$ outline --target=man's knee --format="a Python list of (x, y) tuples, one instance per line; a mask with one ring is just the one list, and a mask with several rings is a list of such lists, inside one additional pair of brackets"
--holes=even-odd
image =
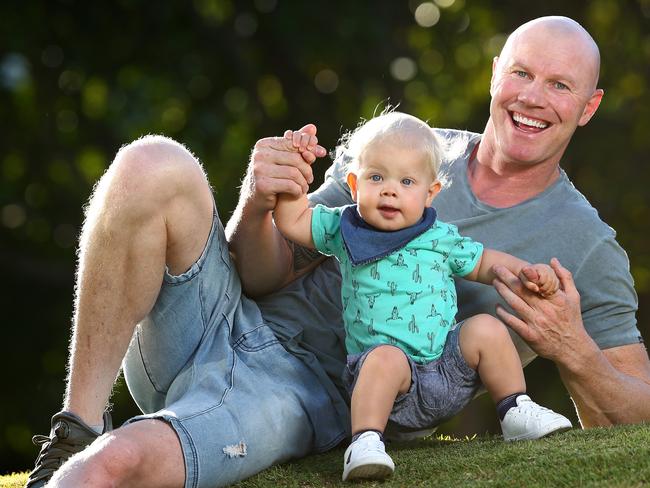
[(141, 191), (156, 188), (164, 190), (188, 185), (191, 187), (198, 183), (205, 183), (205, 175), (200, 164), (193, 154), (185, 147), (172, 139), (158, 135), (150, 135), (141, 138), (121, 148), (118, 152), (109, 170), (123, 185), (136, 184)]
[(99, 438), (85, 450), (72, 457), (55, 475), (48, 486), (70, 486), (83, 479), (90, 486), (124, 486), (126, 481), (140, 477), (136, 474), (142, 463), (142, 448), (134, 440), (110, 433)]
[(85, 450), (71, 459), (54, 478), (52, 486), (74, 486), (79, 480), (83, 480), (90, 486), (102, 487), (107, 486), (182, 486), (184, 481), (184, 464), (178, 438), (172, 429), (164, 422), (157, 420), (149, 420), (135, 423), (118, 429), (99, 438)]
[(173, 140), (163, 136), (145, 136), (121, 148), (109, 168), (96, 186), (87, 210), (89, 217), (95, 212), (107, 218), (115, 214), (120, 222), (124, 224), (123, 215), (125, 214), (137, 220), (142, 217), (157, 215), (177, 203), (186, 207), (185, 201), (193, 202), (198, 200), (204, 206), (211, 207), (211, 193), (207, 179), (199, 162), (185, 147)]
[(108, 479), (115, 480), (133, 479), (142, 463), (143, 458), (142, 445), (135, 439), (125, 436), (108, 435), (99, 440), (96, 450), (91, 457), (99, 472), (104, 474)]

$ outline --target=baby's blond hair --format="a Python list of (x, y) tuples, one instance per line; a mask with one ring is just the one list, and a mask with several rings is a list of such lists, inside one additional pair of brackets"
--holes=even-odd
[(335, 151), (335, 158), (345, 157), (348, 172), (353, 172), (358, 169), (363, 154), (370, 145), (378, 140), (394, 142), (407, 145), (410, 149), (421, 150), (436, 178), (438, 174), (442, 159), (442, 148), (437, 136), (429, 125), (417, 117), (388, 108), (379, 115), (366, 121), (362, 120), (356, 129), (343, 135)]

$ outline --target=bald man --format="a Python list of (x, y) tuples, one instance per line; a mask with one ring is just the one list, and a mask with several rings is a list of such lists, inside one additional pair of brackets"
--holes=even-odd
[[(339, 378), (345, 363), (337, 262), (291, 247), (274, 228), (272, 213), (278, 193), (304, 193), (313, 179), (310, 164), (326, 153), (318, 144), (299, 154), (283, 137), (263, 139), (256, 144), (237, 208), (224, 233), (218, 219), (207, 180), (195, 158), (179, 144), (161, 137), (147, 137), (121, 149), (91, 199), (81, 241), (70, 371), (63, 410), (53, 417), (51, 435), (38, 438), (43, 447), (27, 486), (40, 487), (55, 473), (48, 486), (215, 487), (235, 482), (278, 462), (335, 447), (349, 434), (348, 398)], [(523, 25), (512, 34), (492, 69), (490, 116), (483, 135), (445, 129), (439, 132), (462, 150), (446, 167), (448, 183), (435, 201), (439, 216), (486, 245), (535, 262), (552, 261), (563, 288), (548, 301), (529, 294), (507, 270), (499, 269), (495, 289), (459, 284), (459, 319), (482, 312), (495, 312), (512, 329), (524, 364), (539, 355), (554, 361), (576, 405), (583, 426), (650, 421), (650, 363), (634, 320), (637, 304), (627, 258), (608, 227), (560, 169), (560, 160), (576, 128), (585, 125), (597, 109), (604, 92), (597, 89), (598, 49), (586, 31), (569, 18), (547, 17)], [(122, 359), (129, 390), (145, 413), (112, 432), (103, 412)], [(336, 207), (350, 202), (343, 161), (337, 160), (309, 201)], [(314, 125), (301, 130), (315, 135)], [(82, 451), (59, 468), (74, 452)]]
[[(558, 256), (564, 267), (554, 260), (555, 269), (564, 286), (564, 293), (549, 301), (540, 301), (522, 288), (515, 278), (502, 268), (496, 289), (517, 316), (497, 304), (497, 316), (513, 329), (536, 354), (554, 361), (575, 404), (583, 427), (647, 421), (650, 417), (650, 364), (635, 318), (637, 303), (626, 255), (615, 241), (614, 232), (599, 219), (597, 213), (573, 187), (560, 167), (560, 161), (576, 128), (587, 124), (596, 111), (603, 96), (603, 90), (597, 88), (600, 62), (599, 50), (591, 36), (575, 21), (562, 17), (544, 17), (520, 26), (508, 39), (499, 57), (494, 60), (491, 88), (490, 118), (463, 175), (457, 175), (477, 204), (483, 206), (484, 216), (470, 215), (470, 208), (454, 209), (453, 186), (446, 196), (450, 204), (439, 210), (442, 217), (454, 212), (467, 228), (478, 224), (474, 222), (493, 213), (496, 220), (488, 234), (504, 234), (490, 239), (504, 245), (509, 236), (511, 252), (547, 260)], [(473, 301), (477, 294), (470, 292), (460, 298), (461, 302)], [(522, 346), (522, 357), (526, 363), (532, 357)]]

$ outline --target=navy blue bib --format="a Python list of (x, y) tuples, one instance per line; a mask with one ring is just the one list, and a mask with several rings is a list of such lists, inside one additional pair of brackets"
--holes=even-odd
[(340, 224), (342, 237), (346, 251), (351, 262), (355, 266), (370, 263), (385, 257), (404, 247), (411, 241), (425, 232), (434, 225), (436, 218), (436, 212), (434, 208), (430, 207), (425, 208), (423, 215), (419, 222), (409, 227), (395, 231), (384, 231), (375, 228), (363, 220), (358, 211), (357, 205), (349, 205), (342, 210)]

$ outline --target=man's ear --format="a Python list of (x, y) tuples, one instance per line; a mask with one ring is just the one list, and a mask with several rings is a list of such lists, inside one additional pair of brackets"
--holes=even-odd
[(433, 200), (441, 190), (442, 186), (441, 181), (437, 180), (430, 185), (426, 202), (426, 206), (431, 206), (431, 204)]
[(356, 202), (357, 186), (357, 175), (351, 172), (347, 174), (347, 183), (350, 189), (352, 201)]
[(492, 90), (495, 78), (498, 65), (499, 58), (500, 57), (496, 56), (493, 58), (492, 69), (492, 73), (490, 83), (490, 95), (493, 95)]
[(593, 116), (598, 108), (604, 95), (604, 90), (600, 89), (596, 89), (587, 103), (578, 123), (579, 126), (583, 126), (587, 124)]

